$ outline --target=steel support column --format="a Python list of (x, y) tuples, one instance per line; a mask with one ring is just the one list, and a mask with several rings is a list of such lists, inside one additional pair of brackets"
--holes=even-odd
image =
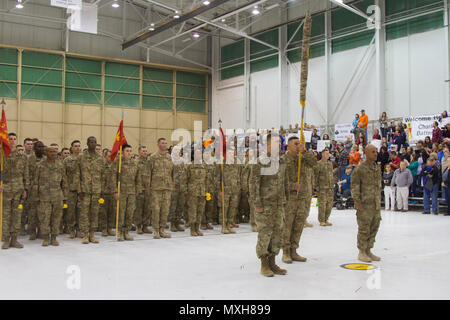
[(375, 14), (375, 36), (376, 58), (376, 105), (375, 115), (371, 116), (377, 118), (381, 112), (385, 111), (385, 47), (386, 37), (385, 26), (383, 25), (385, 21), (385, 0), (375, 0), (376, 9)]
[(325, 115), (326, 119), (326, 123), (327, 129), (331, 124), (331, 115), (333, 114), (331, 96), (331, 68), (332, 46), (332, 42), (331, 37), (332, 39), (331, 10), (331, 6), (328, 2), (327, 9), (325, 16), (325, 52), (326, 74), (325, 88), (326, 100), (326, 113)]

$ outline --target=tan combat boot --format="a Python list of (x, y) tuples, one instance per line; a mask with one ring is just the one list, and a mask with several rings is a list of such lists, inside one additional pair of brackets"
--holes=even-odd
[(305, 223), (305, 227), (313, 228), (312, 227), (314, 226), (306, 221)]
[(176, 223), (172, 222), (171, 221), (170, 231), (173, 232), (177, 232), (178, 230), (176, 226)]
[(125, 240), (129, 241), (133, 241), (135, 239), (130, 235), (129, 234), (127, 230), (126, 232), (125, 230), (124, 235)]
[(108, 235), (108, 230), (107, 229), (103, 229), (101, 235), (103, 237), (107, 237)]
[(126, 240), (124, 238), (124, 232), (122, 231), (120, 231), (117, 238), (117, 241), (122, 241)]
[(366, 255), (373, 261), (380, 261), (381, 259), (381, 258), (373, 254), (370, 249), (367, 249), (366, 251)]
[(59, 243), (56, 239), (56, 235), (53, 235), (52, 233), (51, 238), (51, 245), (54, 246), (59, 246)]
[(230, 233), (234, 234), (237, 232), (231, 228), (233, 228), (233, 224), (229, 224), (227, 228), (228, 228), (229, 232)]
[(29, 240), (36, 240), (37, 236), (36, 231), (37, 230), (33, 229), (30, 234)]
[(195, 227), (195, 225), (194, 225), (190, 227), (190, 235), (193, 236), (199, 236), (197, 233), (197, 231)]
[(167, 233), (166, 234), (164, 230), (160, 230), (160, 234), (162, 238), (171, 238), (171, 235)]
[(95, 243), (99, 243), (99, 241), (96, 237), (95, 239), (94, 232), (95, 231), (90, 231), (89, 236), (89, 242)]
[(3, 246), (2, 244), (2, 249), (9, 249), (10, 247), (10, 236), (5, 236)]
[(224, 234), (230, 234), (231, 233), (229, 229), (227, 228), (229, 227), (224, 227), (223, 229), (222, 227), (221, 233)]
[(143, 233), (146, 234), (151, 234), (153, 233), (152, 230), (149, 229), (147, 225), (146, 227), (144, 224), (143, 229)]
[[(143, 234), (143, 230), (141, 226), (138, 226), (137, 229), (137, 234)], [(126, 238), (126, 233), (125, 236)]]
[(84, 235), (82, 239), (82, 244), (89, 244), (89, 234), (88, 233), (84, 234)]
[(301, 256), (296, 253), (296, 249), (291, 249), (291, 257), (293, 261), (306, 262), (307, 260), (307, 258)]
[(331, 225), (333, 224), (328, 221), (325, 222), (326, 226), (333, 226)]
[(251, 227), (251, 231), (253, 232), (257, 232), (257, 228), (256, 224), (252, 224)]
[(19, 243), (17, 240), (17, 236), (18, 235), (15, 234), (11, 235), (11, 237), (10, 246), (14, 248), (22, 248), (24, 247), (23, 244)]
[(367, 255), (363, 250), (359, 250), (358, 259), (359, 260), (363, 262), (372, 262), (369, 256), (367, 256)]
[(69, 237), (70, 239), (74, 239), (75, 237), (75, 231), (72, 229), (70, 229), (69, 232)]
[[(324, 222), (320, 222), (320, 226), (326, 226), (326, 223)], [(306, 226), (306, 225), (305, 224), (305, 226)]]
[(81, 231), (77, 229), (76, 232), (75, 237), (78, 238), (84, 238), (84, 236), (83, 236)]
[(115, 236), (115, 232), (111, 229), (107, 229), (107, 235), (110, 236)]
[(153, 238), (155, 239), (159, 239), (161, 238), (159, 229), (154, 229), (154, 234)]
[(49, 244), (49, 235), (43, 235), (43, 239), (42, 246), (48, 246)]
[(183, 232), (186, 230), (178, 223), (176, 223), (177, 232), (178, 231)]
[(198, 235), (199, 236), (203, 236), (204, 235), (200, 230), (200, 224), (197, 223), (196, 226), (196, 231)]
[(261, 262), (261, 274), (267, 277), (273, 277), (274, 275), (273, 271), (270, 268), (269, 264), (268, 257), (262, 257), (260, 258)]
[(239, 224), (233, 223), (230, 225), (232, 228), (239, 228)]
[(285, 263), (290, 264), (292, 263), (292, 259), (290, 253), (290, 248), (286, 248), (284, 249), (283, 250), (282, 261)]
[(207, 230), (206, 224), (204, 223), (203, 222), (200, 226), (200, 229), (203, 230)]
[(288, 272), (286, 271), (288, 270), (282, 269), (277, 265), (276, 266), (275, 260), (275, 256), (276, 255), (272, 254), (268, 256), (269, 266), (273, 273), (279, 275), (284, 275)]

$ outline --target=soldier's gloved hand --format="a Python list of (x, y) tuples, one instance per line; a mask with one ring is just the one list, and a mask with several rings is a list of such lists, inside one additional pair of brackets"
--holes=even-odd
[(301, 191), (301, 185), (298, 183), (295, 184), (295, 189), (297, 192)]
[(118, 193), (114, 193), (114, 198), (117, 202), (119, 199), (119, 194)]

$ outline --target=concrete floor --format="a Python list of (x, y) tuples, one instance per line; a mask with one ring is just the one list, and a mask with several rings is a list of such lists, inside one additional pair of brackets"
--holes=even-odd
[[(382, 212), (383, 218), (375, 246), (374, 253), (382, 257), (382, 261), (374, 264), (379, 272), (369, 274), (367, 271), (342, 269), (341, 264), (357, 262), (356, 236), (357, 230), (355, 211), (333, 211), (331, 218), (332, 227), (318, 227), (317, 208), (312, 208), (309, 220), (315, 226), (304, 230), (299, 253), (308, 258), (308, 262), (288, 265), (281, 262), (281, 254), (276, 258), (280, 265), (288, 270), (288, 275), (265, 278), (259, 274), (259, 261), (255, 256), (256, 234), (251, 232), (248, 224), (241, 224), (236, 235), (220, 235), (218, 225), (214, 230), (206, 232), (204, 237), (188, 237), (188, 231), (181, 233), (172, 233), (173, 239), (154, 240), (151, 235), (136, 236), (133, 242), (115, 242), (112, 237), (100, 238), (101, 244), (82, 245), (80, 239), (70, 240), (67, 235), (60, 237), (60, 247), (41, 247), (41, 240), (30, 241), (23, 237), (24, 249), (0, 250), (0, 299), (272, 299), (450, 299), (450, 217), (426, 215), (416, 212), (402, 213)], [(80, 271), (80, 289), (73, 289), (75, 276), (70, 274), (70, 266)]]

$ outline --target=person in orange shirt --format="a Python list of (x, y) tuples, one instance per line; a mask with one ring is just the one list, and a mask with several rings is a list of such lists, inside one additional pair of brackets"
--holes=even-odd
[(365, 113), (365, 111), (363, 108), (361, 111), (361, 116), (359, 117), (358, 124), (361, 123), (362, 123), (362, 127), (364, 128), (365, 132), (365, 137), (367, 137), (367, 133), (368, 121), (369, 121), (368, 117)]
[(359, 152), (359, 147), (356, 145), (355, 144), (352, 148), (352, 151), (349, 156), (349, 164), (354, 166), (359, 165), (359, 164), (361, 160), (361, 155)]

